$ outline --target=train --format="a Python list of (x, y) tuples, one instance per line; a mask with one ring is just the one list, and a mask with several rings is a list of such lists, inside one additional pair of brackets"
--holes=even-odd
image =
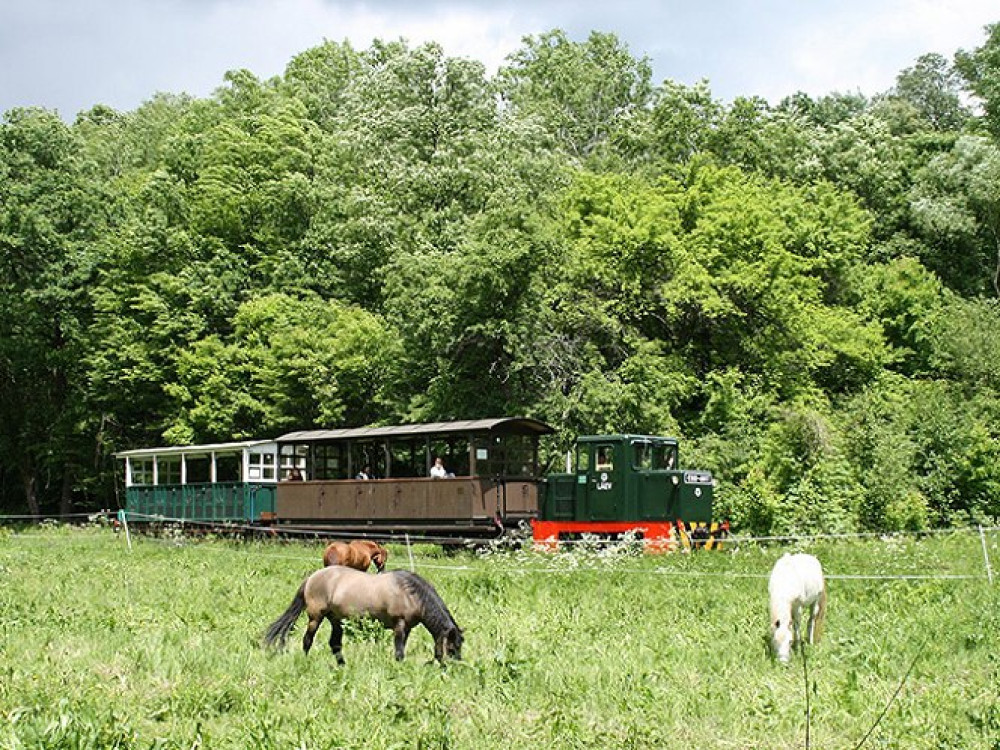
[[(114, 454), (124, 463), (125, 515), (134, 522), (164, 520), (211, 524), (229, 524), (276, 531), (400, 538), (406, 535), (444, 539), (491, 539), (527, 528), (536, 545), (546, 549), (572, 538), (632, 535), (651, 548), (719, 545), (729, 526), (711, 517), (715, 482), (711, 471), (681, 467), (677, 438), (635, 434), (581, 435), (558, 472), (540, 465), (540, 440), (555, 430), (540, 420), (523, 417), (498, 418), (388, 426), (294, 431), (273, 439), (127, 450)], [(430, 468), (440, 459), (443, 477), (431, 476)]]

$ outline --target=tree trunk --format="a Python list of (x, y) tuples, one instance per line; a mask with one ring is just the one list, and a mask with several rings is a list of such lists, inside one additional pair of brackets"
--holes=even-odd
[(995, 271), (993, 279), (993, 285), (995, 293), (999, 299), (1000, 297), (1000, 236), (996, 236), (995, 242), (997, 251)]
[(40, 507), (36, 492), (36, 477), (34, 472), (29, 466), (21, 466), (22, 481), (29, 513), (36, 518), (40, 517)]
[(64, 517), (69, 516), (72, 512), (72, 498), (73, 478), (74, 474), (71, 465), (68, 463), (64, 465), (60, 497), (59, 514)]

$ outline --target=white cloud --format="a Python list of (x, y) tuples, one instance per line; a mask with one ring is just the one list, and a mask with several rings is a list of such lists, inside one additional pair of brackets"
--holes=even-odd
[(798, 29), (788, 35), (787, 69), (771, 81), (766, 92), (769, 98), (776, 99), (800, 89), (815, 95), (838, 91), (861, 91), (869, 96), (891, 88), (899, 72), (912, 65), (923, 54), (936, 52), (950, 59), (959, 48), (976, 48), (986, 39), (983, 29), (996, 11), (992, 3), (981, 0), (955, 0), (947, 4), (928, 0), (894, 0), (888, 2), (846, 7), (805, 28)]
[(94, 0), (72, 3), (50, 0), (0, 0), (0, 112), (14, 106), (36, 105), (59, 109), (66, 118), (99, 102), (130, 110), (160, 90), (206, 96), (222, 83), (225, 71), (244, 67), (263, 78), (281, 74), (291, 57), (323, 42), (349, 40), (357, 49), (366, 49), (374, 39), (407, 39), (412, 45), (436, 40), (449, 55), (480, 59), (491, 74), (526, 36), (561, 27), (580, 40), (591, 30), (615, 32), (636, 56), (650, 55), (656, 82), (668, 78), (690, 84), (707, 77), (715, 94), (727, 99), (740, 94), (760, 94), (773, 101), (800, 89), (814, 95), (859, 89), (871, 95), (891, 86), (897, 73), (927, 51), (951, 56), (959, 47), (976, 48), (986, 39), (982, 27), (993, 20), (995, 0), (839, 0), (836, 4), (795, 0), (718, 0), (698, 6), (684, 0), (618, 0), (614, 3), (560, 0), (541, 0), (530, 5), (515, 0), (423, 0), (367, 2), (360, 0)]

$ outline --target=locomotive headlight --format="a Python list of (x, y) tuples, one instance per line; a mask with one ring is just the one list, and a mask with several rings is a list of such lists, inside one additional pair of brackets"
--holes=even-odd
[(670, 478), (672, 482), (675, 486), (679, 484), (680, 480), (680, 479), (678, 475), (674, 475)]

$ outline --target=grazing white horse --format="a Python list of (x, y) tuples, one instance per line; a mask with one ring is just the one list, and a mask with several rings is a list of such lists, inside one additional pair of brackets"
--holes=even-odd
[(813, 555), (801, 554), (784, 554), (775, 564), (769, 580), (771, 641), (772, 652), (780, 662), (787, 663), (795, 646), (801, 644), (803, 640), (800, 627), (802, 609), (809, 609), (808, 642), (812, 644), (820, 639), (826, 604), (826, 592), (822, 565)]

